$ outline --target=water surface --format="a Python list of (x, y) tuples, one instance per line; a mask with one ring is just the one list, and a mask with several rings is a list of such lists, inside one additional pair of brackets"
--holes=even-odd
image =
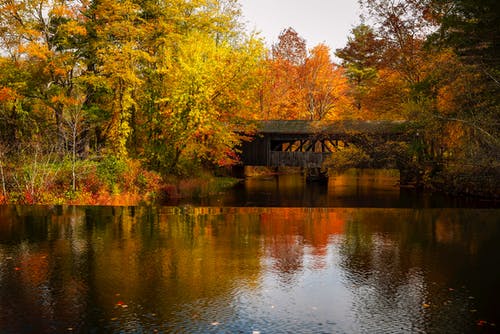
[(412, 189), (399, 188), (399, 172), (395, 170), (366, 170), (352, 169), (341, 174), (330, 173), (330, 178), (328, 184), (313, 183), (307, 184), (304, 176), (299, 173), (271, 175), (248, 178), (232, 189), (228, 191), (202, 198), (174, 200), (166, 201), (166, 205), (228, 206), (263, 207), (336, 207), (409, 208), (480, 208), (499, 207), (498, 203), (468, 198), (462, 198), (447, 196), (438, 193), (422, 192), (417, 192)]
[(497, 264), (500, 253), (500, 217), (498, 207), (489, 202), (457, 199), (435, 194), (419, 193), (397, 187), (398, 175), (392, 172), (354, 170), (330, 178), (328, 185), (306, 184), (300, 174), (249, 178), (232, 190), (202, 198), (172, 201), (161, 207), (40, 207), (0, 206), (0, 333), (392, 333), (495, 333), (500, 322), (500, 269)]
[(452, 208), (416, 208), (210, 207), (28, 207), (2, 206), (0, 213), (0, 333), (368, 333), (458, 333), (495, 332), (500, 321), (500, 270), (498, 264), (500, 252), (500, 227), (498, 209)]

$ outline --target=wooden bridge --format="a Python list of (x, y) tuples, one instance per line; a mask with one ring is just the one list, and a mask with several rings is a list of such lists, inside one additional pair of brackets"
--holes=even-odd
[(286, 167), (321, 168), (325, 160), (334, 151), (360, 142), (362, 137), (377, 138), (377, 141), (398, 140), (405, 140), (408, 123), (403, 121), (356, 121), (358, 120), (329, 122), (321, 121), (282, 120), (278, 121), (258, 121), (257, 126), (257, 131), (252, 141), (243, 143), (241, 157), (243, 165), (253, 166)]

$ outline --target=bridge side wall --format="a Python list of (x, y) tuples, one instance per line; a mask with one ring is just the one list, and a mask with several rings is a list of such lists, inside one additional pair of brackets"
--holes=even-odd
[(257, 135), (251, 142), (243, 142), (242, 147), (242, 151), (241, 156), (243, 165), (252, 166), (270, 166), (270, 150), (271, 152), (270, 143), (270, 137), (266, 135), (261, 136)]
[(331, 153), (311, 152), (290, 152), (270, 151), (270, 166), (275, 167), (281, 167), (288, 166), (293, 167), (316, 168), (321, 168), (323, 162)]

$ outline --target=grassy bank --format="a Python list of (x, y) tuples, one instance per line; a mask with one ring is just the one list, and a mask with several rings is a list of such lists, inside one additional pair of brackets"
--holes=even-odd
[(0, 199), (0, 204), (55, 205), (114, 205), (123, 206), (159, 203), (171, 199), (204, 197), (216, 194), (234, 185), (239, 180), (227, 177), (217, 177), (209, 171), (204, 171), (188, 177), (165, 176), (153, 171), (144, 168), (138, 160), (123, 160), (110, 156), (99, 159), (89, 159), (80, 161), (75, 164), (67, 161), (55, 162), (49, 160), (39, 161), (34, 160), (24, 164), (12, 164), (3, 169), (1, 178), (2, 188)]

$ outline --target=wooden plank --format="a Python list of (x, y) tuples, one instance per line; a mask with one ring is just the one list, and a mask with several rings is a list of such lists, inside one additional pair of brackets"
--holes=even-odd
[(323, 161), (332, 153), (310, 152), (312, 151), (304, 152), (289, 152), (271, 151), (270, 167), (281, 167), (285, 166), (294, 167), (298, 167), (321, 168)]

